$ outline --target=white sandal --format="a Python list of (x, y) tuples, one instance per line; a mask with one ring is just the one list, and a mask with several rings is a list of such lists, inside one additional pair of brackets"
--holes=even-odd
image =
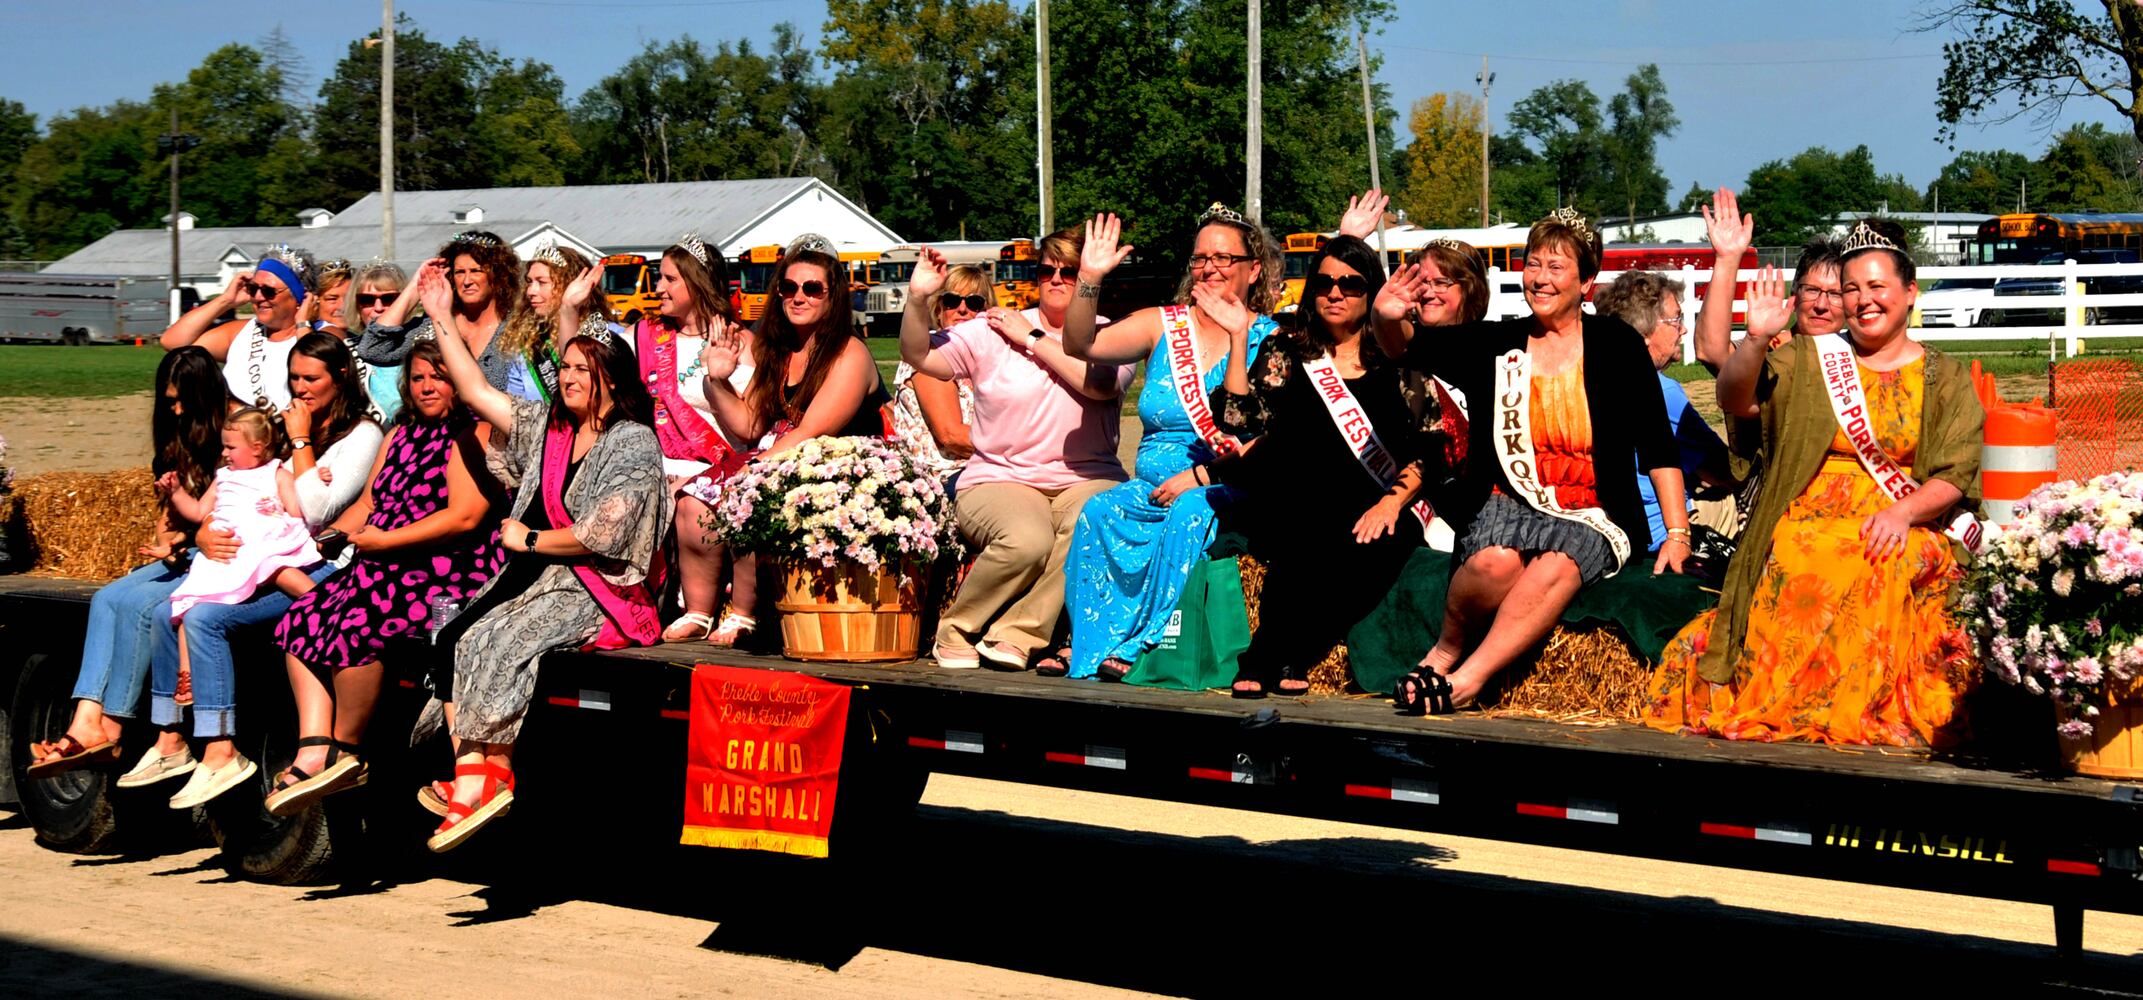
[(709, 644), (721, 647), (732, 647), (743, 637), (755, 632), (757, 623), (755, 618), (731, 610), (723, 616), (719, 625), (705, 638)]
[[(708, 637), (714, 621), (710, 615), (697, 612), (686, 612), (667, 626), (661, 634), (662, 642), (690, 642)], [(681, 626), (688, 626), (697, 630), (695, 634), (685, 635), (672, 635)]]

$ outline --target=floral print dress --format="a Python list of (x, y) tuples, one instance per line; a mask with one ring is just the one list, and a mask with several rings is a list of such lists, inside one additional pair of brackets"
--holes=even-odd
[[(1962, 733), (1962, 700), (1974, 672), (1965, 635), (1947, 608), (1963, 573), (1947, 538), (1929, 527), (1910, 528), (1903, 554), (1873, 564), (1864, 556), (1860, 530), (1865, 519), (1889, 507), (1892, 500), (1862, 468), (1841, 430), (1835, 433), (1820, 471), (1792, 503), (1776, 528), (1751, 610), (1743, 649), (1730, 651), (1734, 678), (1724, 685), (1707, 682), (1694, 669), (1709, 639), (1716, 610), (1706, 612), (1684, 628), (1668, 646), (1650, 683), (1644, 721), (1655, 728), (1726, 738), (1917, 746), (1952, 745)], [(1912, 473), (1921, 434), (1924, 359), (1891, 373), (1859, 368), (1880, 446)]]

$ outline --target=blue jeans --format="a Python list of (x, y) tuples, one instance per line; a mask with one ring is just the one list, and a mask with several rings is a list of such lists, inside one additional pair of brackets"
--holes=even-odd
[[(237, 605), (197, 604), (184, 617), (192, 676), (194, 737), (208, 739), (230, 738), (235, 735), (235, 668), (229, 640), (232, 632), (275, 623), (286, 613), (295, 600), (272, 585), (265, 585), (251, 599)], [(182, 720), (182, 708), (174, 702), (179, 662), (176, 622), (172, 622), (167, 609), (158, 623), (151, 675), (151, 722), (158, 727), (175, 727)], [(323, 563), (308, 574), (316, 584), (335, 571), (334, 563)]]
[(98, 590), (92, 598), (74, 699), (98, 702), (106, 716), (129, 719), (136, 715), (149, 673), (153, 645), (152, 634), (159, 618), (169, 618), (171, 595), (187, 575), (184, 569), (174, 570), (158, 560), (145, 565)]

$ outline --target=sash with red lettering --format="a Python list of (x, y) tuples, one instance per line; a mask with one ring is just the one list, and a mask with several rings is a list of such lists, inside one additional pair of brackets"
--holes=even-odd
[[(1826, 392), (1836, 420), (1862, 466), (1895, 503), (1917, 492), (1921, 485), (1895, 463), (1876, 438), (1868, 413), (1864, 390), (1847, 333), (1815, 336)], [(1977, 556), (1984, 544), (1984, 532), (1979, 519), (1968, 511), (1961, 511), (1941, 531)]]
[[(1303, 361), (1303, 368), (1334, 424), (1363, 468), (1379, 486), (1388, 490), (1398, 482), (1401, 467), (1382, 442), (1370, 421), (1340, 374), (1330, 356), (1326, 355), (1312, 361)], [(1435, 516), (1426, 502), (1417, 499), (1408, 508), (1427, 533)]]
[(1169, 379), (1179, 402), (1189, 416), (1194, 430), (1218, 458), (1232, 457), (1240, 451), (1238, 441), (1218, 428), (1204, 384), (1204, 364), (1198, 354), (1190, 307), (1181, 305), (1165, 305), (1160, 312), (1163, 329), (1163, 347), (1168, 365)]
[(796, 673), (701, 664), (694, 668), (690, 700), (690, 721), (682, 844), (760, 850), (814, 857), (827, 857), (851, 688)]

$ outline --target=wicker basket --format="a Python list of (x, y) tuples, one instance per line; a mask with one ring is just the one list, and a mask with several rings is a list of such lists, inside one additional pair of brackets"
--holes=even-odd
[(2086, 738), (2061, 740), (2063, 756), (2069, 767), (2081, 774), (2097, 777), (2123, 779), (2143, 779), (2143, 694), (2132, 694), (2125, 699), (2101, 707), (2099, 716), (2094, 721), (2094, 734)]
[(915, 566), (890, 566), (874, 571), (850, 562), (832, 570), (812, 562), (785, 560), (781, 566), (782, 590), (775, 603), (780, 614), (785, 656), (797, 660), (868, 662), (914, 660), (920, 645), (924, 574)]

